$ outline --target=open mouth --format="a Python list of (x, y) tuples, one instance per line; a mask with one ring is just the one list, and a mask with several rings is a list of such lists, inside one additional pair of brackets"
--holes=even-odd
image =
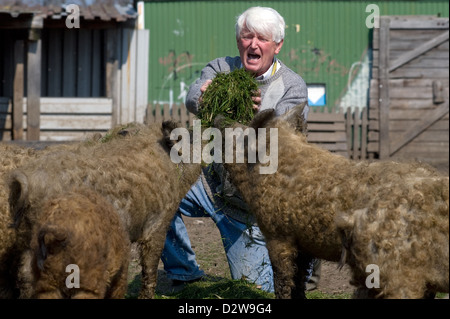
[(256, 54), (248, 54), (247, 56), (248, 60), (256, 60), (260, 59), (261, 56)]

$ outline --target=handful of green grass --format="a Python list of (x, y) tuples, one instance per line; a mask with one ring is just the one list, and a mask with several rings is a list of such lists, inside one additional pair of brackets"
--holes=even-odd
[(216, 116), (220, 114), (224, 116), (226, 125), (236, 122), (246, 125), (252, 120), (254, 114), (252, 97), (258, 89), (258, 85), (252, 75), (243, 68), (236, 69), (228, 73), (218, 73), (204, 93), (202, 99), (197, 116), (201, 121), (203, 127), (211, 127)]

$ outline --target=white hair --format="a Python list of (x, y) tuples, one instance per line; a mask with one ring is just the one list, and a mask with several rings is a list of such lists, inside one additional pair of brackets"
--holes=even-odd
[(237, 17), (237, 21), (235, 26), (236, 30), (236, 38), (240, 38), (241, 30), (246, 27), (250, 32), (259, 34), (272, 39), (274, 42), (279, 43), (284, 39), (285, 33), (285, 22), (283, 17), (274, 9), (267, 7), (262, 7), (256, 6), (248, 9)]

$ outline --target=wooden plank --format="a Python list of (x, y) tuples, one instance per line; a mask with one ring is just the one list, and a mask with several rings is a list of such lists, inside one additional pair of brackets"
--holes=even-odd
[[(369, 140), (367, 147), (367, 151), (369, 154), (372, 153), (378, 153), (379, 149), (379, 141), (378, 139), (375, 141), (371, 141)], [(370, 158), (370, 155), (369, 156)], [(372, 156), (373, 158), (373, 155)]]
[(402, 98), (413, 99), (425, 99), (430, 100), (432, 97), (433, 92), (431, 87), (393, 87), (391, 85), (389, 89), (390, 99)]
[(414, 142), (449, 142), (449, 137), (448, 130), (441, 130), (435, 131), (425, 130), (414, 138)]
[(347, 152), (347, 143), (345, 142), (339, 142), (315, 141), (311, 140), (309, 136), (308, 137), (307, 139), (308, 143), (309, 143), (317, 145), (322, 147), (328, 150), (333, 151), (342, 151)]
[(132, 106), (130, 105), (131, 85), (132, 79), (131, 81), (130, 58), (130, 50), (132, 34), (132, 30), (125, 28), (120, 29), (121, 35), (121, 42), (119, 45), (121, 50), (119, 62), (121, 88), (119, 108), (120, 109), (119, 114), (120, 114), (119, 121), (120, 124), (124, 124), (130, 122), (130, 111)]
[(312, 123), (308, 121), (308, 130), (309, 132), (316, 131), (328, 131), (332, 132), (337, 131), (345, 131), (345, 124), (343, 123), (330, 123), (326, 122), (322, 123), (320, 122), (316, 122)]
[(92, 130), (96, 129), (107, 130), (111, 128), (111, 119), (109, 115), (98, 115), (94, 116), (90, 115), (41, 115), (41, 130), (50, 130), (54, 131), (59, 130)]
[[(350, 158), (356, 159), (360, 159), (360, 152), (359, 148), (360, 134), (359, 130), (360, 126), (360, 116), (359, 109), (355, 107), (355, 111), (354, 111), (352, 120), (353, 120), (352, 126), (353, 132), (353, 139), (351, 144), (352, 146), (352, 157)], [(350, 141), (350, 139), (347, 140)]]
[(394, 29), (390, 28), (390, 38), (393, 48), (395, 45), (393, 42), (405, 43), (417, 41), (423, 43), (441, 34), (447, 30), (443, 29)]
[[(433, 79), (392, 79), (388, 82), (391, 88), (398, 87), (410, 87), (414, 88), (421, 87), (429, 87), (431, 88), (433, 83)], [(443, 85), (448, 86), (449, 82), (449, 80), (447, 79), (442, 81)]]
[(425, 98), (427, 99), (412, 99), (414, 100), (406, 99), (393, 99), (389, 102), (391, 102), (391, 112), (395, 110), (405, 110), (410, 111), (421, 110), (434, 109), (434, 106), (431, 99), (429, 98)]
[(40, 104), (41, 82), (41, 58), (42, 40), (38, 39), (37, 41), (28, 41), (27, 68), (27, 114), (28, 112), (27, 121), (27, 140), (39, 140), (40, 122)]
[(168, 104), (164, 104), (163, 107), (163, 120), (166, 121), (171, 119), (170, 109), (170, 105)]
[(14, 77), (13, 98), (13, 125), (12, 138), (16, 140), (22, 140), (24, 135), (23, 126), (23, 108), (24, 86), (25, 82), (24, 75), (24, 52), (25, 46), (23, 40), (16, 40), (14, 50), (15, 63), (14, 61), (15, 69)]
[[(413, 109), (409, 110), (391, 110), (391, 114), (390, 119), (393, 120), (405, 120), (403, 121), (412, 120), (421, 120), (425, 117), (428, 117), (432, 111), (433, 112), (436, 108), (436, 106), (431, 110), (420, 110)], [(444, 117), (445, 119), (445, 115), (443, 115)]]
[(442, 59), (428, 58), (427, 56), (423, 55), (403, 65), (402, 68), (445, 68), (449, 69), (449, 60), (444, 58)]
[(421, 68), (399, 68), (390, 73), (390, 79), (401, 78), (424, 78), (439, 79), (443, 79), (448, 78), (448, 74), (449, 72), (448, 68), (431, 68), (427, 69)]
[(180, 114), (180, 108), (177, 104), (173, 104), (175, 105), (172, 105), (171, 116), (172, 121), (179, 123), (181, 119)]
[(380, 159), (384, 159), (389, 157), (390, 153), (389, 146), (390, 148), (389, 125), (389, 81), (389, 53), (390, 49), (389, 42), (389, 36), (390, 22), (389, 18), (383, 17), (380, 20), (380, 42), (379, 46), (380, 50), (379, 59), (379, 103), (380, 139), (379, 144), (380, 148), (379, 153)]
[(155, 104), (154, 106), (155, 116), (155, 120), (153, 121), (157, 122), (161, 122), (163, 121), (162, 112), (162, 108), (160, 104)]
[(391, 29), (449, 29), (449, 18), (440, 18), (433, 16), (427, 16), (423, 17), (419, 16), (391, 16), (392, 21), (391, 22)]
[(187, 110), (185, 104), (181, 104), (180, 107), (180, 121), (183, 127), (188, 127), (188, 117)]
[(10, 99), (6, 97), (0, 97), (0, 141), (9, 140), (13, 139), (12, 138), (12, 129), (11, 131), (12, 126), (10, 123), (11, 123), (11, 119), (9, 119), (9, 124), (8, 121), (8, 117), (10, 117), (9, 113), (8, 115), (8, 109), (10, 108), (9, 103), (10, 105)]
[[(107, 130), (111, 129), (110, 120), (111, 122), (111, 115), (79, 115), (67, 114), (55, 115), (42, 115), (40, 122), (40, 129), (43, 131), (61, 131), (84, 130), (89, 130), (93, 131), (98, 130)], [(27, 116), (25, 113), (24, 117), (23, 126), (25, 131), (29, 130), (28, 129), (27, 122)], [(11, 127), (11, 121), (6, 120), (7, 127)]]
[(308, 132), (308, 139), (312, 142), (343, 142), (347, 143), (347, 137), (346, 132), (336, 132), (332, 133), (318, 132)]
[(400, 159), (400, 158), (409, 160), (413, 159), (423, 161), (430, 163), (437, 162), (448, 162), (449, 156), (449, 143), (436, 143), (428, 142), (426, 143), (413, 143), (409, 144), (403, 148), (392, 157), (395, 159)]
[(150, 103), (147, 105), (146, 116), (146, 122), (144, 123), (149, 124), (154, 123), (155, 119), (155, 117), (153, 113), (153, 107), (152, 103)]
[(136, 113), (136, 105), (137, 69), (137, 30), (129, 29), (131, 40), (129, 47), (127, 66), (130, 73), (129, 72), (128, 99), (129, 99), (128, 106), (129, 107), (128, 114), (128, 118), (127, 122), (137, 122)]
[[(398, 120), (391, 120), (390, 123), (390, 131), (393, 132), (400, 131), (404, 131), (412, 127), (417, 125), (423, 117), (422, 118), (415, 120), (406, 120), (402, 119)], [(446, 131), (448, 134), (449, 126), (449, 120), (445, 118), (444, 120), (445, 116), (439, 120), (431, 125), (427, 130), (428, 131)], [(447, 117), (448, 119), (448, 114)]]
[(137, 36), (137, 50), (136, 61), (137, 65), (136, 74), (136, 121), (143, 123), (148, 102), (148, 84), (149, 50), (149, 30), (136, 30)]
[[(73, 113), (84, 114), (105, 114), (112, 115), (112, 99), (104, 98), (41, 98), (40, 101), (42, 114), (51, 113), (64, 113), (69, 114)], [(24, 98), (24, 104), (25, 106), (28, 98)], [(26, 112), (25, 108), (23, 112)]]
[(346, 116), (345, 121), (346, 119), (345, 126), (345, 130), (347, 145), (347, 152), (350, 158), (351, 156), (352, 158), (352, 151), (351, 153), (352, 147), (352, 133), (353, 135), (352, 129), (353, 115), (349, 106), (347, 109)]
[(437, 107), (435, 111), (428, 113), (426, 117), (416, 127), (412, 127), (404, 133), (399, 137), (392, 141), (390, 152), (391, 156), (397, 152), (401, 148), (416, 137), (418, 135), (449, 112), (449, 106), (448, 101), (442, 104)]
[[(430, 58), (439, 59), (444, 59), (448, 58), (449, 54), (449, 43), (448, 41), (443, 43), (429, 51), (423, 54), (423, 56)], [(391, 47), (390, 56), (391, 60), (394, 60), (404, 54), (408, 51), (412, 50), (419, 45), (421, 45), (419, 43), (415, 45), (416, 44), (407, 43), (409, 44), (404, 47), (397, 49), (392, 49)]]
[(436, 46), (448, 40), (449, 36), (449, 30), (440, 35), (426, 42), (420, 46), (409, 52), (399, 57), (395, 60), (391, 62), (389, 68), (389, 73), (396, 69), (420, 55), (430, 50)]
[[(449, 136), (448, 131), (441, 130), (437, 131), (434, 131), (424, 130), (413, 139), (408, 144), (420, 142), (449, 142)], [(391, 135), (394, 141), (397, 138), (401, 138), (403, 135), (405, 131), (394, 131), (396, 132), (391, 132)]]
[(340, 113), (333, 113), (309, 112), (308, 117), (308, 123), (313, 122), (319, 121), (322, 122), (338, 122), (345, 123), (345, 118), (344, 114)]
[(367, 108), (364, 108), (362, 112), (361, 131), (361, 140), (360, 145), (361, 155), (360, 159), (366, 159), (367, 157), (367, 143), (368, 123), (368, 112)]

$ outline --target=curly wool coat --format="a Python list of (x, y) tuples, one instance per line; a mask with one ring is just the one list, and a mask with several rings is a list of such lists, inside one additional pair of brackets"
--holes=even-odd
[(9, 186), (11, 191), (10, 202), (15, 224), (20, 235), (19, 246), (25, 249), (29, 246), (33, 217), (44, 202), (69, 190), (73, 187), (88, 187), (105, 198), (117, 211), (131, 241), (139, 243), (142, 271), (142, 281), (141, 298), (153, 298), (156, 284), (157, 267), (164, 243), (167, 230), (181, 200), (200, 175), (200, 164), (187, 164), (181, 165), (173, 163), (169, 156), (170, 146), (163, 132), (175, 128), (174, 123), (156, 123), (149, 127), (141, 125), (120, 132), (116, 138), (106, 139), (104, 143), (82, 143), (75, 147), (48, 152), (11, 173)]
[[(308, 256), (334, 261), (340, 260), (342, 253), (348, 251), (348, 262), (354, 271), (353, 282), (358, 288), (365, 287), (365, 280), (368, 274), (363, 272), (368, 264), (378, 263), (381, 273), (380, 287), (373, 290), (370, 296), (415, 298), (424, 296), (437, 290), (448, 291), (448, 277), (449, 273), (448, 252), (449, 223), (448, 218), (448, 177), (444, 177), (430, 167), (419, 163), (409, 163), (381, 162), (377, 163), (355, 162), (308, 143), (305, 135), (295, 130), (303, 122), (302, 105), (275, 119), (270, 111), (259, 113), (250, 125), (255, 128), (278, 128), (278, 170), (273, 174), (260, 174), (259, 166), (265, 164), (225, 164), (233, 183), (239, 190), (250, 207), (265, 237), (274, 273), (275, 294), (277, 298), (304, 297), (305, 267)], [(414, 282), (414, 288), (398, 290), (409, 285), (408, 281)], [(267, 135), (266, 146), (271, 142)]]
[(9, 189), (6, 177), (7, 173), (12, 170), (23, 164), (30, 159), (37, 157), (37, 153), (35, 150), (26, 148), (16, 145), (4, 143), (0, 143), (0, 299), (10, 298), (14, 297), (14, 291), (15, 283), (11, 272), (15, 267), (13, 264), (15, 254), (14, 245), (16, 237), (16, 233), (14, 229), (10, 227), (13, 221), (8, 202), (9, 194)]
[[(31, 236), (32, 259), (31, 266), (33, 277), (32, 284), (33, 298), (54, 299), (66, 298), (79, 299), (115, 298), (124, 298), (127, 288), (127, 278), (130, 253), (130, 242), (127, 234), (116, 211), (106, 199), (89, 190), (78, 189), (50, 199), (41, 206), (41, 211), (36, 213)], [(71, 284), (77, 285), (72, 288)]]

